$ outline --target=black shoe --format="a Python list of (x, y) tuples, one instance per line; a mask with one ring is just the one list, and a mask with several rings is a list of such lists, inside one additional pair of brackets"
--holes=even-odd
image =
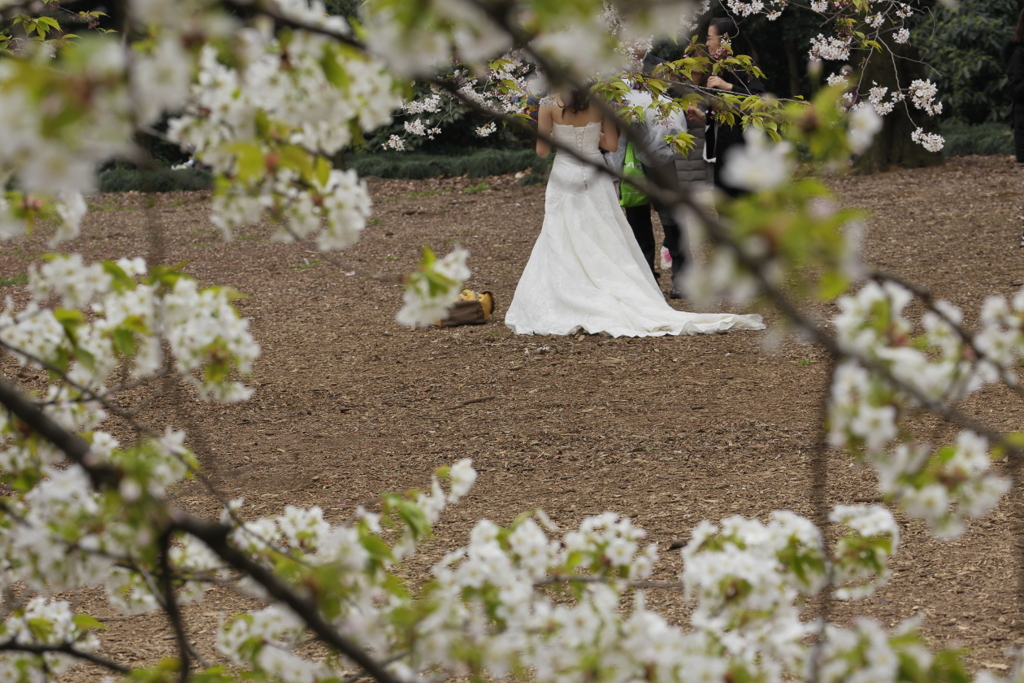
[[(677, 289), (674, 286), (669, 293), (669, 299), (682, 299), (683, 297), (682, 293)], [(1024, 239), (1024, 236), (1021, 237)]]
[(1024, 234), (1022, 234), (1021, 237), (1021, 242), (1020, 247), (1023, 248), (1024, 248)]

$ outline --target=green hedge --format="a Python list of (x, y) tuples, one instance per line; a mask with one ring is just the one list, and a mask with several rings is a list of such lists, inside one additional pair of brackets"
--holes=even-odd
[(384, 178), (416, 179), (466, 176), (472, 178), (479, 178), (525, 171), (530, 171), (535, 174), (544, 174), (550, 161), (538, 158), (533, 150), (504, 150), (488, 149), (461, 156), (442, 156), (395, 152), (353, 155), (346, 158), (346, 162), (361, 176), (374, 176)]
[(945, 139), (945, 145), (943, 149), (943, 156), (950, 157), (972, 155), (1013, 155), (1013, 138), (1011, 129), (1007, 123), (988, 123), (976, 125), (948, 122), (942, 122), (941, 127), (941, 133)]
[[(461, 156), (443, 156), (395, 152), (353, 155), (346, 158), (346, 162), (362, 177), (374, 176), (384, 178), (418, 179), (463, 176), (478, 178), (528, 171), (527, 181), (543, 180), (551, 159), (539, 159), (533, 150), (500, 150), (488, 149)], [(98, 175), (98, 188), (100, 192), (162, 192), (208, 190), (214, 186), (210, 172), (194, 169), (145, 171), (116, 165)]]
[(130, 168), (116, 167), (101, 173), (98, 177), (98, 191), (106, 193), (112, 193), (133, 191), (144, 192), (163, 192), (209, 190), (213, 188), (213, 178), (209, 172), (197, 169), (182, 169), (178, 170), (164, 169), (149, 171)]
[[(352, 155), (345, 160), (361, 177), (372, 176), (384, 178), (417, 179), (464, 176), (478, 178), (528, 171), (521, 184), (543, 183), (551, 159), (539, 159), (532, 150), (504, 150), (488, 149), (461, 156), (443, 156), (396, 152)], [(98, 178), (99, 192), (162, 192), (208, 190), (214, 186), (210, 172), (196, 169), (144, 171), (131, 168), (115, 167), (101, 173)], [(944, 122), (941, 131), (947, 141), (942, 152), (947, 157), (970, 155), (1013, 155), (1012, 131), (1006, 123), (967, 124)]]

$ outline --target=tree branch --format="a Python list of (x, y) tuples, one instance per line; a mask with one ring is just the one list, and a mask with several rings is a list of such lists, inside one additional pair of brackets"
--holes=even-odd
[(221, 0), (223, 5), (243, 12), (259, 14), (272, 19), (277, 25), (309, 32), (333, 39), (350, 46), (366, 51), (366, 46), (350, 34), (342, 32), (320, 25), (302, 20), (285, 14), (277, 3), (272, 0), (260, 0), (254, 3), (244, 0)]
[(165, 531), (161, 536), (158, 542), (160, 549), (159, 554), (160, 582), (163, 596), (164, 608), (175, 634), (178, 646), (180, 660), (179, 677), (180, 683), (187, 683), (191, 666), (189, 643), (178, 604), (173, 590), (172, 575), (169, 558), (171, 539), (171, 531)]
[(12, 414), (36, 433), (59, 449), (67, 456), (86, 470), (95, 489), (116, 488), (123, 475), (121, 470), (110, 465), (97, 462), (90, 452), (90, 446), (85, 440), (67, 430), (35, 406), (7, 382), (0, 380), (0, 403)]
[(340, 635), (334, 627), (324, 619), (317, 606), (311, 599), (299, 597), (297, 593), (286, 585), (270, 570), (252, 559), (230, 544), (228, 537), (232, 528), (221, 524), (206, 522), (175, 510), (171, 513), (173, 526), (201, 540), (215, 553), (230, 565), (244, 572), (258, 583), (275, 599), (285, 604), (294, 611), (321, 640), (362, 667), (366, 672), (380, 683), (400, 683), (397, 679), (378, 662), (368, 655), (362, 648)]
[(12, 640), (0, 643), (0, 652), (21, 652), (31, 654), (37, 654), (58, 653), (70, 655), (79, 659), (101, 666), (117, 673), (124, 674), (130, 673), (132, 669), (98, 655), (75, 648), (74, 643), (63, 643), (55, 645), (35, 644), (24, 644)]

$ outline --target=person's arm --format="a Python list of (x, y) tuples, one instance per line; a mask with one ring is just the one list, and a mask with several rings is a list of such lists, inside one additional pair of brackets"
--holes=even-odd
[(759, 78), (752, 76), (748, 78), (735, 73), (729, 73), (726, 78), (715, 75), (708, 78), (707, 87), (733, 92), (739, 94), (745, 94), (763, 96), (767, 92), (763, 81)]
[(616, 152), (618, 148), (618, 140), (619, 136), (615, 120), (609, 116), (605, 116), (602, 122), (600, 138), (600, 147), (609, 152)]
[(742, 84), (741, 88), (734, 89), (734, 92), (739, 91), (744, 91), (750, 95), (763, 96), (768, 92), (764, 83), (760, 78), (752, 76), (745, 78), (743, 76), (739, 76), (738, 80), (740, 80)]
[[(538, 112), (538, 133), (550, 139), (553, 128), (553, 107), (541, 106)], [(538, 156), (542, 158), (546, 157), (552, 152), (551, 143), (538, 136), (535, 149)]]

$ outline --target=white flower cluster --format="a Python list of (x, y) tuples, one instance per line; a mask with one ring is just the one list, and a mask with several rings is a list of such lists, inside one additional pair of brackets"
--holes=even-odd
[(215, 48), (206, 46), (199, 55), (200, 72), (186, 115), (171, 121), (168, 136), (194, 151), (197, 158), (233, 182), (215, 194), (213, 220), (229, 236), (234, 229), (257, 222), (266, 212), (282, 222), (279, 239), (316, 236), (320, 249), (338, 249), (356, 242), (371, 209), (367, 190), (351, 171), (332, 170), (326, 158), (352, 142), (354, 130), (371, 131), (390, 120), (390, 112), (400, 104), (391, 79), (381, 63), (351, 54), (323, 36), (296, 31), (287, 42), (265, 41), (256, 44), (248, 62), (236, 69), (220, 62)]
[[(728, 5), (731, 12), (740, 16), (745, 17), (757, 14), (764, 14), (768, 20), (773, 21), (780, 17), (782, 12), (788, 4), (788, 0), (728, 0)], [(707, 12), (705, 8), (700, 14)], [(827, 2), (825, 2), (826, 8), (827, 10)]]
[(875, 108), (860, 106), (854, 108), (849, 116), (847, 132), (850, 149), (855, 154), (860, 154), (867, 150), (875, 136), (882, 128), (883, 124), (881, 117)]
[(403, 103), (402, 108), (407, 114), (435, 113), (441, 109), (441, 96), (437, 93), (434, 93), (422, 99)]
[[(18, 608), (0, 624), (0, 640), (26, 646), (55, 646), (68, 645), (81, 652), (95, 652), (101, 644), (95, 634), (80, 626), (74, 620), (75, 614), (66, 601), (51, 601), (37, 595)], [(6, 681), (54, 681), (76, 663), (76, 658), (68, 654), (53, 652), (34, 654), (11, 652), (0, 656), (0, 678)]]
[(835, 86), (849, 83), (849, 77), (844, 74), (840, 74), (832, 73), (826, 78), (826, 82), (828, 86)]
[(370, 50), (400, 73), (408, 75), (424, 75), (448, 64), (453, 47), (465, 63), (480, 64), (501, 54), (509, 49), (513, 39), (478, 4), (469, 0), (438, 0), (423, 5), (413, 21), (404, 21), (396, 15), (396, 8), (385, 4), (365, 6), (363, 21)]
[(881, 116), (891, 113), (895, 107), (897, 103), (902, 102), (905, 98), (903, 94), (897, 90), (892, 92), (889, 101), (885, 101), (885, 97), (888, 92), (888, 87), (875, 85), (869, 90), (868, 99), (877, 113)]
[(907, 44), (910, 40), (910, 33), (908, 29), (903, 27), (896, 31), (893, 35), (894, 41), (899, 44)]
[[(52, 216), (62, 221), (50, 245), (75, 237), (87, 208), (81, 194), (94, 188), (96, 166), (112, 156), (128, 154), (132, 129), (131, 102), (127, 86), (125, 49), (113, 41), (91, 41), (68, 51), (58, 72), (44, 58), (7, 60), (0, 68), (0, 124), (4, 132), (0, 150), (0, 184), (5, 185), (16, 176), (20, 191), (15, 194), (15, 202), (0, 198), (0, 241), (24, 234), (28, 225), (37, 218)], [(58, 116), (62, 111), (74, 111), (74, 116)]]
[(38, 440), (19, 433), (11, 420), (5, 420), (1, 433), (7, 445), (0, 458), (4, 471), (38, 479), (38, 483), (24, 492), (10, 496), (5, 501), (8, 513), (0, 525), (0, 552), (5, 568), (5, 581), (18, 582), (45, 594), (87, 586), (104, 585), (111, 605), (130, 614), (154, 609), (160, 604), (153, 587), (140, 572), (127, 569), (139, 548), (152, 542), (156, 534), (152, 519), (137, 516), (133, 508), (146, 496), (161, 498), (167, 487), (181, 479), (195, 459), (182, 447), (183, 433), (168, 432), (163, 438), (143, 441), (130, 449), (118, 450), (118, 441), (105, 432), (91, 431), (91, 462), (111, 464), (125, 472), (117, 489), (97, 493), (84, 469), (76, 464), (56, 468), (63, 455), (40, 451)]
[(941, 102), (935, 102), (938, 90), (936, 85), (929, 80), (917, 79), (913, 81), (908, 89), (908, 94), (914, 106), (918, 109), (926, 111), (929, 115), (936, 116), (941, 115), (943, 108)]
[(1012, 384), (1017, 384), (1016, 375), (1009, 372), (1024, 352), (1024, 290), (1020, 290), (1010, 302), (999, 296), (991, 296), (984, 302), (980, 317), (981, 329), (975, 337), (975, 346), (983, 353), (986, 360), (997, 365), (1002, 371), (1006, 380)]
[[(405, 134), (433, 139), (441, 133), (440, 123), (458, 109), (449, 110), (441, 105), (444, 100), (462, 99), (473, 103), (497, 116), (516, 114), (522, 109), (530, 88), (527, 77), (532, 71), (532, 67), (524, 58), (522, 49), (506, 53), (483, 68), (472, 72), (465, 68), (456, 69), (448, 78), (450, 86), (458, 93), (458, 98), (433, 86), (432, 93), (420, 99), (405, 103), (402, 108), (406, 114), (439, 114), (432, 120), (417, 119), (403, 123)], [(405, 142), (394, 134), (383, 146), (400, 151), (405, 149)], [(497, 123), (492, 121), (477, 128), (477, 135), (485, 137), (497, 130)]]
[[(217, 647), (220, 652), (231, 659), (237, 666), (249, 666), (272, 679), (290, 683), (308, 683), (333, 678), (331, 669), (326, 663), (309, 661), (291, 651), (301, 642), (305, 626), (296, 615), (284, 606), (272, 605), (261, 610), (255, 611), (236, 617), (220, 627), (217, 634)], [(252, 654), (247, 657), (241, 653)]]
[[(8, 309), (0, 313), (0, 338), (11, 347), (21, 363), (41, 361), (60, 368), (68, 357), (78, 361), (70, 370), (69, 379), (102, 395), (102, 386), (121, 360), (130, 361), (132, 377), (141, 378), (154, 374), (164, 361), (161, 342), (167, 342), (178, 372), (198, 389), (202, 397), (228, 402), (247, 399), (252, 390), (227, 378), (233, 369), (247, 375), (260, 350), (248, 330), (248, 324), (230, 304), (231, 290), (216, 287), (200, 290), (193, 279), (183, 276), (175, 277), (173, 283), (162, 288), (148, 274), (145, 262), (139, 258), (85, 265), (80, 255), (57, 257), (40, 268), (29, 268), (29, 287), (36, 301), (18, 314)], [(89, 324), (69, 313), (38, 307), (55, 294), (68, 309), (85, 309), (96, 316)], [(198, 371), (204, 375), (201, 379), (193, 374)]]
[(175, 112), (183, 108), (189, 95), (193, 74), (193, 58), (182, 46), (179, 36), (169, 33), (162, 36), (150, 51), (133, 54), (130, 76), (133, 98), (138, 108), (136, 114), (139, 124), (150, 125), (157, 122), (165, 111)]
[[(924, 520), (945, 538), (961, 533), (965, 519), (979, 517), (993, 508), (1007, 489), (1008, 481), (992, 473), (987, 441), (969, 432), (961, 432), (956, 444), (935, 451), (900, 432), (900, 418), (906, 411), (919, 405), (915, 397), (881, 379), (854, 360), (843, 361), (835, 370), (830, 407), (830, 443), (835, 447), (850, 447), (877, 471), (881, 491), (901, 503), (907, 514)], [(911, 323), (902, 314), (913, 295), (892, 281), (881, 285), (873, 282), (865, 285), (857, 295), (839, 299), (840, 312), (833, 320), (842, 346), (885, 367), (895, 379), (929, 400), (956, 402), (1005, 374), (1024, 350), (1020, 311), (1013, 316), (984, 318), (976, 344), (985, 357), (979, 360), (975, 350), (967, 347), (953, 326), (961, 322), (962, 312), (944, 301), (923, 316), (924, 334), (915, 340)], [(994, 299), (990, 307), (1008, 309), (1005, 300)], [(891, 453), (886, 447), (898, 437), (901, 442)], [(1017, 297), (1024, 307), (1024, 294)]]
[(703, 520), (693, 531), (691, 540), (683, 551), (685, 566), (682, 577), (689, 595), (697, 597), (697, 606), (690, 618), (694, 626), (721, 640), (729, 654), (741, 657), (752, 665), (759, 657), (769, 680), (778, 679), (785, 669), (793, 670), (799, 663), (800, 641), (808, 632), (808, 627), (801, 623), (796, 603), (800, 596), (813, 595), (826, 584), (826, 560), (820, 531), (807, 520), (792, 513), (776, 511), (767, 524), (738, 517), (727, 518), (718, 525)]
[[(198, 389), (201, 398), (206, 399), (211, 397), (221, 402), (235, 402), (248, 399), (253, 391), (240, 382), (226, 380), (231, 365), (240, 373), (249, 374), (254, 361), (261, 352), (248, 330), (249, 320), (240, 317), (230, 303), (230, 290), (223, 288), (208, 288), (201, 291), (196, 282), (189, 278), (178, 278), (171, 290), (162, 297), (159, 316), (159, 330), (170, 346), (178, 372)], [(196, 378), (193, 373), (198, 370), (203, 371), (204, 379)]]
[(429, 127), (420, 119), (415, 119), (417, 120), (404, 122), (404, 129), (406, 133), (419, 136), (424, 136), (432, 140), (441, 132), (439, 127)]
[(849, 59), (851, 47), (851, 39), (848, 37), (841, 37), (831, 36), (827, 37), (819, 33), (816, 37), (812, 38), (812, 44), (809, 53), (809, 57), (825, 60), (840, 60), (844, 61)]
[(396, 316), (398, 323), (408, 326), (429, 325), (447, 316), (448, 309), (457, 298), (462, 288), (462, 283), (470, 277), (472, 271), (465, 265), (470, 253), (461, 247), (456, 247), (451, 253), (439, 260), (434, 259), (433, 254), (428, 252), (424, 257), (420, 269), (409, 277), (403, 293), (403, 306)]
[(396, 151), (405, 151), (405, 140), (396, 135), (392, 134), (386, 142), (382, 144), (382, 148), (387, 149), (392, 149)]
[(852, 628), (843, 629), (832, 625), (824, 626), (822, 637), (823, 645), (820, 653), (818, 679), (823, 683), (842, 683), (848, 681), (871, 681), (875, 683), (894, 683), (902, 679), (900, 672), (905, 665), (920, 671), (927, 671), (934, 660), (932, 653), (916, 645), (907, 646), (903, 643), (916, 641), (916, 621), (911, 620), (898, 627), (893, 634), (887, 636), (882, 625), (871, 619), (859, 618), (854, 621)]
[[(647, 609), (644, 593), (631, 589), (629, 582), (647, 579), (659, 557), (653, 544), (641, 548), (645, 533), (614, 512), (588, 518), (558, 541), (545, 533), (556, 529), (542, 512), (522, 517), (506, 529), (484, 520), (473, 528), (468, 546), (446, 555), (432, 570), (433, 580), (417, 601), (417, 619), (409, 621), (412, 597), (406, 591), (389, 589), (388, 567), (416, 549), (380, 546), (379, 533), (385, 519), (404, 527), (403, 538), (418, 524), (409, 500), (386, 496), (381, 515), (362, 512), (355, 527), (330, 527), (316, 510), (287, 509), (281, 518), (248, 523), (234, 534), (235, 542), (248, 552), (263, 554), (267, 546), (254, 538), (273, 539), (280, 557), (298, 553), (294, 582), (322, 581), (298, 568), (329, 565), (345, 599), (331, 599), (325, 610), (340, 633), (376, 653), (402, 652), (390, 667), (404, 681), (424, 675), (473, 671), (500, 677), (514, 670), (529, 669), (538, 683), (558, 683), (590, 670), (608, 673), (611, 681), (647, 680), (678, 683), (700, 674), (700, 680), (716, 681), (738, 666), (767, 683), (777, 683), (802, 672), (814, 647), (804, 639), (815, 627), (800, 620), (801, 598), (816, 594), (834, 576), (877, 584), (884, 578), (885, 563), (896, 544), (895, 522), (883, 508), (839, 508), (834, 519), (845, 526), (834, 555), (826, 557), (820, 532), (809, 521), (789, 512), (776, 512), (768, 524), (733, 517), (717, 526), (702, 522), (685, 551), (684, 585), (697, 599), (692, 632), (668, 624), (660, 615)], [(304, 623), (282, 605), (275, 604), (228, 620), (218, 629), (218, 649), (238, 667), (292, 683), (336, 674), (326, 661), (311, 660), (298, 651)], [(416, 506), (432, 524), (444, 495), (435, 478), (433, 494), (420, 496)], [(459, 477), (467, 487), (472, 476), (467, 460), (452, 468), (453, 492)], [(548, 584), (570, 587), (572, 600), (543, 588)], [(634, 605), (624, 613), (621, 600), (631, 591)]]
[(837, 586), (836, 597), (843, 600), (853, 599), (868, 596), (885, 583), (891, 574), (887, 560), (895, 554), (899, 541), (899, 529), (891, 513), (881, 506), (853, 506), (839, 505), (828, 515), (831, 522), (844, 525), (853, 532), (840, 538), (837, 544), (835, 555), (847, 561), (835, 562), (830, 579)]
[[(692, 625), (721, 642), (729, 656), (739, 657), (751, 668), (756, 667), (769, 680), (780, 680), (805, 665), (807, 653), (802, 643), (815, 627), (802, 620), (797, 605), (830, 583), (838, 585), (853, 579), (860, 581), (858, 596), (884, 584), (888, 575), (887, 560), (895, 552), (899, 531), (891, 514), (881, 507), (841, 506), (832, 511), (831, 519), (846, 526), (831, 557), (826, 554), (821, 533), (809, 520), (787, 511), (775, 511), (767, 524), (738, 517), (725, 518), (718, 526), (705, 521), (698, 525), (683, 553), (685, 564), (683, 578), (687, 592), (697, 597), (697, 606), (691, 617)], [(836, 593), (840, 598), (857, 597), (842, 588)]]
[(728, 5), (731, 12), (743, 17), (761, 13), (764, 11), (765, 7), (763, 0), (728, 0)]
[(911, 137), (912, 141), (923, 146), (927, 150), (934, 153), (941, 152), (944, 146), (944, 139), (941, 135), (934, 133), (926, 133), (921, 127), (912, 132)]
[[(884, 568), (888, 548), (895, 548), (895, 527), (889, 514), (877, 508), (843, 508), (835, 518), (846, 526), (833, 558), (825, 557), (820, 533), (809, 521), (787, 512), (775, 513), (768, 524), (731, 517), (719, 527), (703, 522), (685, 550), (685, 588), (699, 599), (693, 620), (698, 630), (688, 633), (647, 609), (643, 592), (633, 592), (633, 609), (623, 613), (621, 603), (630, 582), (648, 578), (658, 558), (655, 546), (640, 547), (645, 533), (613, 512), (589, 518), (559, 541), (544, 533), (555, 528), (542, 513), (520, 519), (505, 530), (485, 520), (474, 527), (468, 546), (446, 556), (433, 569), (434, 580), (419, 599), (395, 587), (389, 573), (396, 560), (409, 556), (429, 525), (415, 532), (420, 514), (428, 525), (436, 521), (442, 508), (466, 492), (476, 476), (467, 460), (448, 470), (453, 486), (446, 496), (435, 478), (432, 493), (418, 495), (417, 501), (385, 495), (382, 514), (361, 513), (355, 526), (331, 526), (318, 509), (303, 510), (289, 506), (281, 516), (244, 523), (232, 536), (234, 545), (269, 564), (293, 556), (295, 571), (288, 579), (308, 588), (330, 577), (338, 586), (320, 594), (337, 596), (322, 606), (340, 633), (376, 653), (404, 652), (391, 668), (406, 681), (429, 672), (464, 672), (471, 661), (475, 671), (500, 676), (516, 668), (529, 668), (538, 682), (555, 683), (590, 669), (616, 673), (614, 681), (633, 680), (644, 671), (651, 680), (677, 683), (701, 672), (702, 680), (716, 681), (739, 665), (766, 682), (776, 683), (801, 672), (812, 649), (803, 639), (814, 626), (801, 623), (798, 602), (822, 589), (832, 575), (870, 581), (874, 570)], [(218, 630), (217, 647), (234, 665), (257, 676), (272, 676), (288, 682), (307, 682), (338, 675), (330, 660), (311, 659), (299, 651), (304, 631), (302, 620), (278, 603), (224, 621)], [(171, 556), (177, 568), (200, 575), (220, 572), (222, 564), (203, 546), (187, 539)], [(400, 526), (399, 542), (389, 548), (379, 537), (385, 519)], [(572, 601), (542, 589), (547, 582), (572, 586)], [(415, 621), (407, 619), (414, 599), (419, 604)], [(864, 552), (850, 553), (844, 543), (853, 543)], [(315, 567), (331, 567), (330, 574), (317, 573)]]
[(787, 142), (774, 142), (764, 133), (751, 126), (744, 131), (745, 145), (733, 147), (728, 152), (729, 156), (723, 174), (723, 180), (732, 186), (756, 192), (777, 187), (789, 181), (795, 163), (792, 158), (792, 145)]

